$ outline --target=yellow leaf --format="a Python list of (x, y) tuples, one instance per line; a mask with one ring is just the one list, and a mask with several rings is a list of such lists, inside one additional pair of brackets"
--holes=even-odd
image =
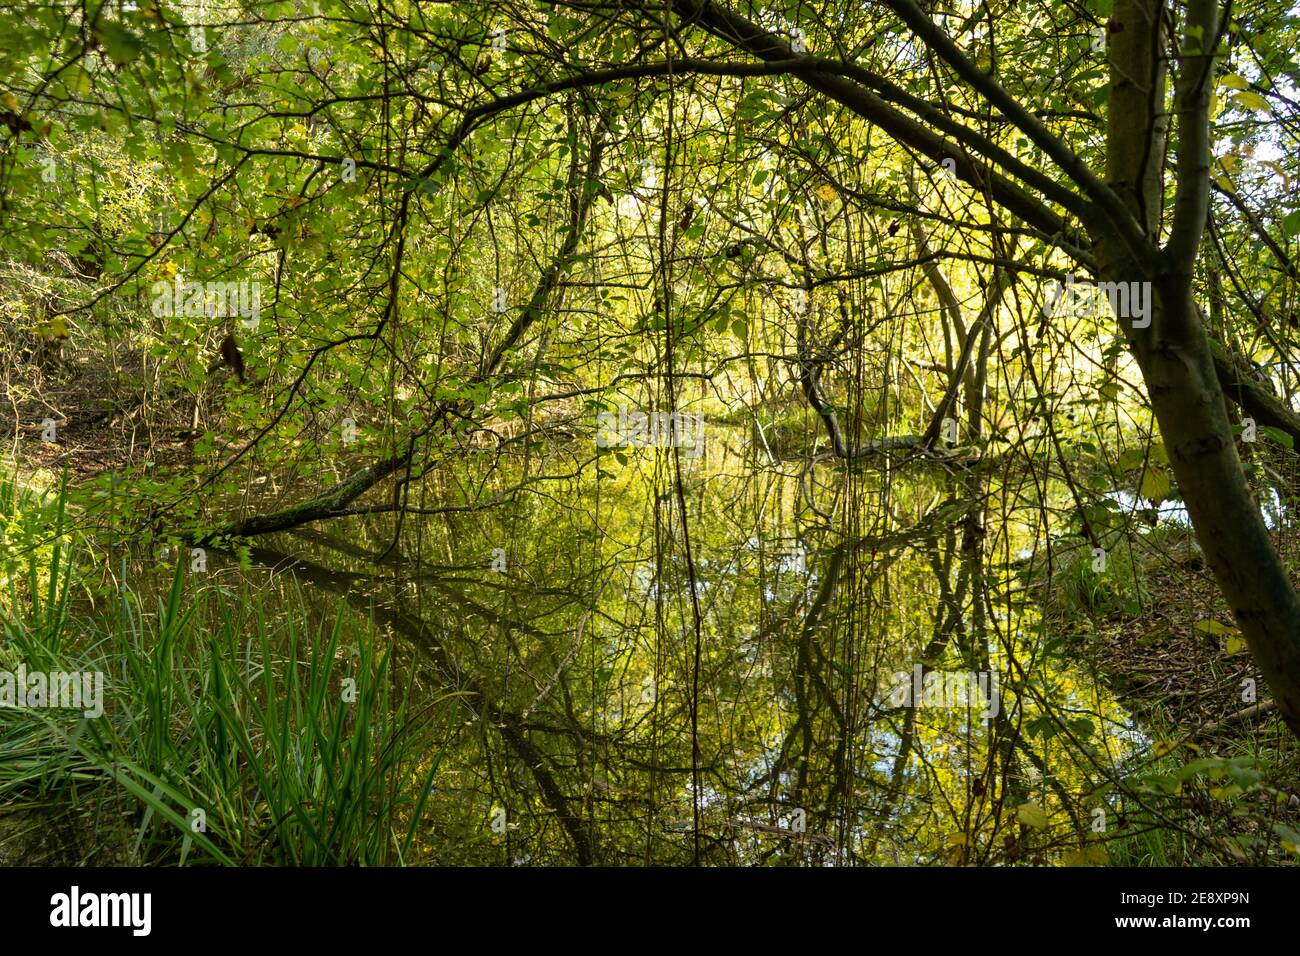
[(1247, 80), (1240, 76), (1235, 74), (1225, 74), (1219, 78), (1220, 84), (1230, 89), (1239, 90), (1244, 90), (1248, 88), (1249, 84)]
[(1270, 107), (1267, 99), (1260, 94), (1252, 90), (1242, 90), (1233, 94), (1232, 100), (1245, 109), (1262, 112), (1269, 112)]
[(1139, 490), (1141, 496), (1155, 504), (1159, 504), (1168, 496), (1171, 489), (1171, 483), (1167, 474), (1159, 468), (1151, 467), (1146, 472), (1142, 480)]
[(1231, 655), (1242, 653), (1248, 650), (1248, 646), (1246, 640), (1238, 633), (1226, 637), (1225, 650), (1226, 654)]
[(1162, 741), (1156, 743), (1153, 748), (1152, 753), (1153, 759), (1158, 759), (1174, 752), (1179, 745), (1175, 742)]
[(824, 183), (817, 188), (816, 193), (824, 202), (831, 202), (836, 198), (837, 193), (833, 186), (828, 183)]
[(1259, 164), (1268, 169), (1281, 179), (1284, 189), (1290, 191), (1290, 181), (1289, 176), (1279, 163), (1268, 160), (1260, 160)]
[(1028, 802), (1019, 806), (1016, 811), (1017, 819), (1022, 824), (1038, 829), (1046, 829), (1048, 825), (1047, 813), (1041, 808), (1032, 802)]
[(1064, 865), (1071, 867), (1104, 866), (1110, 864), (1109, 856), (1104, 845), (1099, 843), (1090, 843), (1085, 849), (1074, 849), (1066, 853), (1063, 860)]

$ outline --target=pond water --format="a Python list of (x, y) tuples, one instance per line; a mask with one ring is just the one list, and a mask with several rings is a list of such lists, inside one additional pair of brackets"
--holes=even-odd
[[(486, 450), (447, 461), (413, 488), (400, 532), (389, 514), (356, 517), (262, 540), (243, 563), (218, 552), (185, 586), (261, 595), (270, 615), (298, 608), (328, 621), (340, 607), (399, 646), (398, 669), (430, 698), (458, 692), (456, 721), (421, 821), (419, 848), (427, 861), (634, 864), (801, 862), (818, 864), (1024, 861), (1025, 833), (1063, 853), (1079, 852), (1139, 736), (1097, 679), (1070, 658), (1043, 619), (1015, 555), (1040, 537), (1041, 508), (1023, 479), (915, 462), (855, 469), (774, 462), (743, 435), (711, 432), (704, 455), (680, 459), (680, 500), (672, 454), (652, 447), (594, 456), (590, 445), (510, 457)], [(132, 565), (125, 581), (140, 592), (163, 589), (170, 570), (155, 560)]]

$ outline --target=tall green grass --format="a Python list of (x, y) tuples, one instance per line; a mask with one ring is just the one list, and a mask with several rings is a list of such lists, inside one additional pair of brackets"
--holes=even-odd
[(398, 675), (391, 648), (380, 651), (375, 634), (340, 605), (332, 620), (312, 623), (299, 594), (300, 613), (269, 621), (259, 600), (238, 600), (213, 588), (196, 587), (179, 564), (166, 593), (147, 599), (122, 591), (115, 610), (91, 614), (71, 598), (77, 581), (63, 493), (39, 496), (0, 480), (0, 518), (7, 575), (0, 604), (0, 670), (104, 672), (104, 715), (94, 720), (72, 711), (0, 709), (0, 820), (24, 813), (59, 814), (70, 835), (60, 863), (76, 863), (87, 856), (71, 833), (92, 827), (97, 860), (127, 863), (254, 865), (388, 865), (408, 862), (449, 733), (454, 703), (447, 695), (423, 698), (411, 678)]

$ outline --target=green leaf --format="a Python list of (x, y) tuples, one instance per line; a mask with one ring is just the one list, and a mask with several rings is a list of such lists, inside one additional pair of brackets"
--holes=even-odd
[(1070, 721), (1069, 726), (1072, 732), (1083, 742), (1087, 742), (1094, 735), (1096, 728), (1095, 724), (1087, 718), (1080, 718)]
[(1290, 434), (1282, 430), (1272, 426), (1259, 426), (1257, 430), (1260, 434), (1264, 435), (1274, 442), (1288, 449), (1294, 448), (1294, 439)]
[(96, 34), (108, 56), (117, 64), (124, 64), (136, 58), (143, 49), (143, 40), (117, 23), (101, 20), (96, 26)]
[(1197, 622), (1194, 626), (1196, 630), (1213, 635), (1229, 635), (1238, 633), (1237, 628), (1224, 625), (1213, 619), (1204, 619)]
[(1122, 470), (1127, 471), (1141, 466), (1146, 459), (1146, 450), (1142, 448), (1128, 448), (1119, 455), (1117, 462), (1118, 467)]

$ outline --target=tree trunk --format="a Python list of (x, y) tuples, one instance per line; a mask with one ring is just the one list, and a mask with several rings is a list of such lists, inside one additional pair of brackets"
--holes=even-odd
[(1289, 727), (1300, 735), (1300, 600), (1271, 541), (1258, 506), (1247, 485), (1225, 409), (1208, 341), (1201, 327), (1201, 314), (1184, 283), (1170, 283), (1158, 293), (1163, 312), (1182, 311), (1182, 319), (1166, 323), (1189, 333), (1147, 340), (1136, 352), (1173, 471), (1207, 561)]
[[(1300, 736), (1300, 600), (1275, 549), (1242, 471), (1204, 318), (1193, 297), (1192, 278), (1209, 207), (1210, 125), (1208, 106), (1214, 76), (1213, 52), (1217, 48), (1218, 10), (1214, 0), (1195, 0), (1188, 6), (1174, 100), (1179, 135), (1173, 217), (1166, 246), (1157, 252), (1155, 271), (1141, 268), (1129, 245), (1105, 229), (1096, 237), (1102, 276), (1107, 281), (1146, 281), (1154, 292), (1149, 328), (1134, 329), (1131, 320), (1120, 318), (1140, 367), (1174, 474), (1207, 561), (1289, 728)], [(1155, 250), (1163, 193), (1164, 133), (1154, 116), (1165, 99), (1163, 73), (1158, 64), (1167, 13), (1161, 0), (1118, 0), (1113, 11), (1110, 56), (1112, 87), (1108, 133), (1108, 179), (1146, 231)]]

